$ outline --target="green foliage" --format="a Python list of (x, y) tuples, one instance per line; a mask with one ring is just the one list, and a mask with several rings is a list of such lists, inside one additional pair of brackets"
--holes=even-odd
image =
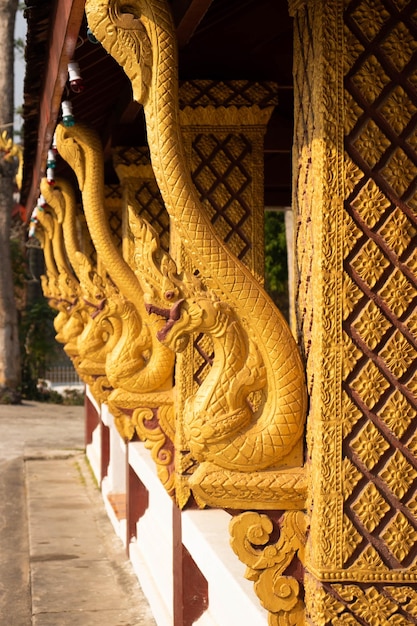
[(285, 227), (285, 216), (284, 212), (271, 212), (265, 212), (265, 286), (268, 292), (283, 314), (288, 318), (288, 310), (289, 306), (288, 297), (288, 276), (287, 249)]
[(18, 38), (14, 40), (14, 46), (15, 50), (22, 58), (24, 57), (25, 47), (25, 43), (23, 39), (22, 38)]
[(35, 399), (38, 397), (37, 383), (38, 379), (43, 377), (46, 369), (52, 362), (57, 352), (57, 345), (55, 341), (55, 331), (53, 325), (53, 321), (55, 313), (49, 306), (44, 298), (42, 298), (27, 306), (21, 315), (20, 326), (20, 332), (22, 367), (22, 393), (23, 397)]
[(20, 404), (21, 400), (19, 392), (14, 389), (4, 388), (0, 388), (0, 405)]
[(57, 404), (62, 404), (68, 406), (84, 406), (85, 396), (84, 391), (76, 388), (67, 388), (61, 393), (41, 383), (47, 382), (41, 380), (38, 386), (38, 392), (36, 399), (43, 402)]
[(74, 388), (64, 389), (63, 396), (63, 404), (71, 406), (84, 406), (85, 396), (84, 392), (78, 389)]

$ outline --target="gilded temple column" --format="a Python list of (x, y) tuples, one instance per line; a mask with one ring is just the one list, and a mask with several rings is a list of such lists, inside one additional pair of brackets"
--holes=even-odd
[(264, 274), (264, 245), (263, 222), (264, 205), (263, 190), (263, 170), (264, 166), (263, 143), (267, 125), (274, 107), (277, 103), (277, 92), (275, 83), (254, 83), (247, 81), (236, 81), (222, 82), (207, 80), (183, 82), (180, 87), (180, 119), (185, 148), (194, 184), (216, 230), (237, 257), (249, 267), (262, 283)]
[[(153, 227), (158, 235), (162, 249), (168, 252), (169, 246), (169, 218), (162, 200), (149, 159), (149, 149), (145, 146), (142, 147), (116, 147), (113, 152), (113, 163), (122, 187), (125, 193), (129, 190), (131, 201), (135, 203), (135, 207), (139, 215)], [(123, 204), (122, 226), (123, 254), (132, 267), (134, 263), (132, 257), (133, 249), (128, 223), (127, 206), (126, 200)]]
[(294, 206), (296, 225), (298, 332), (304, 347), (310, 400), (307, 441), (308, 448), (310, 532), (305, 562), (306, 623), (327, 626), (331, 624), (407, 624), (416, 623), (417, 541), (416, 493), (417, 484), (416, 441), (416, 265), (417, 85), (415, 4), (411, 2), (319, 1), (289, 3), (294, 19), (295, 51), (295, 119)]
[[(208, 80), (196, 80), (182, 83), (179, 91), (180, 120), (186, 155), (193, 181), (203, 205), (219, 236), (239, 259), (251, 270), (262, 285), (264, 278), (264, 252), (263, 143), (267, 125), (274, 107), (277, 103), (276, 87), (275, 83), (254, 83), (247, 81), (235, 81), (223, 82)], [(213, 357), (213, 349), (209, 336), (202, 334), (194, 335), (194, 340), (185, 353), (177, 357), (177, 411), (180, 415), (186, 399), (194, 394), (209, 373)], [(192, 270), (181, 243), (171, 223), (171, 252), (179, 267)], [(177, 444), (180, 450), (186, 450), (187, 445), (181, 434), (182, 428), (179, 422), (177, 429)], [(187, 455), (182, 454), (179, 459), (183, 465), (178, 474), (187, 474), (189, 461)], [(186, 502), (189, 490), (185, 480), (182, 498)], [(221, 497), (217, 505), (222, 506)]]

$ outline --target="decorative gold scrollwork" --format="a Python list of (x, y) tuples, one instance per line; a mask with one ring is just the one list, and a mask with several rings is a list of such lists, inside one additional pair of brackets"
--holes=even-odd
[(286, 572), (296, 556), (303, 563), (306, 538), (306, 515), (299, 511), (284, 513), (280, 525), (280, 537), (275, 543), (269, 543), (273, 528), (273, 524), (270, 518), (266, 515), (248, 511), (233, 518), (230, 523), (231, 545), (238, 558), (248, 566), (245, 574), (246, 578), (254, 582), (255, 590), (263, 607), (269, 611), (269, 626), (302, 626), (304, 622), (304, 605), (300, 585), (297, 579)]

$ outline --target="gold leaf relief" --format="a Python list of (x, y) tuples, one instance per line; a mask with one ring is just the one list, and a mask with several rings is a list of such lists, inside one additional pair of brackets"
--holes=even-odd
[(380, 493), (373, 483), (369, 483), (353, 505), (352, 508), (368, 532), (372, 532), (377, 526), (384, 515), (389, 511), (390, 507)]
[(353, 82), (367, 102), (371, 105), (380, 94), (382, 90), (390, 81), (389, 77), (385, 73), (376, 57), (374, 55), (370, 55), (352, 78)]
[(396, 254), (399, 257), (409, 245), (411, 240), (417, 234), (416, 230), (399, 207), (396, 208), (379, 231), (379, 232), (386, 242)]
[(379, 290), (379, 294), (397, 317), (400, 317), (408, 307), (415, 296), (415, 288), (410, 284), (401, 271), (397, 267), (391, 275), (383, 287)]
[(348, 517), (344, 516), (343, 519), (343, 554), (344, 564), (348, 560), (356, 548), (362, 541), (362, 537)]
[[(323, 566), (334, 563), (337, 555), (336, 551), (340, 551), (340, 546), (336, 546), (335, 536), (338, 514), (338, 507), (333, 497), (323, 496), (316, 509), (315, 514), (320, 521), (320, 524), (314, 524), (311, 528), (311, 549), (314, 549), (314, 560), (317, 560)], [(326, 486), (329, 486), (324, 479)]]
[(413, 313), (406, 321), (406, 325), (409, 330), (413, 335), (416, 340), (417, 340), (417, 308), (416, 308)]
[(406, 586), (384, 586), (384, 591), (388, 594), (395, 600), (399, 603), (404, 604), (410, 598), (417, 598), (417, 592), (416, 590)]
[[(384, 591), (392, 597), (399, 603), (401, 603), (403, 609), (409, 613), (412, 617), (417, 617), (417, 590), (413, 588), (404, 586), (397, 587), (391, 586), (389, 587), (385, 587)], [(404, 624), (404, 622), (399, 622), (400, 626)]]
[(407, 94), (401, 86), (396, 86), (394, 90), (389, 95), (380, 108), (381, 113), (394, 131), (399, 135), (407, 125), (417, 110)]
[(364, 50), (364, 48), (357, 38), (347, 26), (344, 27), (345, 49), (345, 53), (343, 59), (343, 70), (345, 75), (347, 74), (357, 59)]
[(344, 127), (345, 135), (348, 136), (353, 129), (356, 123), (360, 116), (363, 112), (363, 110), (348, 92), (345, 92), (345, 103), (344, 110), (345, 114), (344, 117)]
[(232, 519), (229, 527), (231, 538), (231, 547), (242, 563), (248, 566), (244, 577), (255, 582), (255, 590), (262, 604), (269, 612), (269, 622), (272, 626), (287, 623), (301, 626), (304, 622), (304, 604), (300, 597), (300, 585), (296, 579), (283, 573), (296, 556), (303, 562), (306, 533), (306, 515), (299, 511), (286, 512), (283, 516), (280, 525), (280, 537), (274, 544), (268, 544), (273, 528), (272, 520), (265, 515), (247, 511)]
[(390, 385), (374, 363), (368, 362), (359, 374), (355, 380), (351, 383), (351, 387), (358, 393), (364, 403), (371, 409), (379, 399), (382, 394)]
[(374, 241), (369, 240), (362, 248), (356, 257), (351, 261), (351, 265), (367, 285), (372, 288), (375, 284), (385, 269), (390, 263)]
[(331, 622), (332, 626), (355, 626), (361, 624), (354, 617), (353, 615), (346, 613), (341, 614), (343, 615), (338, 616), (334, 619)]
[(392, 0), (393, 4), (397, 9), (401, 11), (402, 10), (410, 3), (410, 0)]
[(343, 358), (342, 375), (344, 380), (352, 370), (359, 359), (362, 355), (362, 353), (353, 342), (349, 336), (345, 333), (343, 333)]
[(391, 32), (389, 36), (382, 42), (381, 47), (390, 59), (392, 63), (398, 71), (402, 71), (410, 60), (417, 47), (417, 42), (406, 26), (400, 22), (396, 26)]
[(379, 308), (373, 301), (370, 301), (360, 314), (353, 324), (353, 326), (357, 331), (365, 343), (373, 350), (378, 344), (391, 325)]
[[(413, 130), (408, 136), (406, 140), (407, 144), (415, 151), (417, 151), (417, 130), (413, 128)], [(417, 86), (417, 73), (416, 76), (416, 80), (415, 89)]]
[[(417, 248), (412, 251), (412, 252), (405, 262), (405, 264), (411, 271), (414, 275), (415, 276), (417, 276)], [(417, 217), (417, 212), (416, 215)]]
[(397, 610), (397, 605), (380, 593), (375, 587), (371, 587), (358, 593), (356, 601), (350, 606), (351, 610), (367, 624), (370, 626), (383, 626), (386, 622), (387, 618)]
[(357, 285), (358, 284), (354, 283), (347, 273), (344, 273), (342, 278), (343, 282), (342, 287), (342, 306), (343, 316), (345, 320), (354, 309), (356, 305), (359, 301), (363, 295), (363, 293)]
[(403, 561), (417, 542), (417, 530), (411, 526), (408, 520), (401, 512), (398, 512), (382, 534), (382, 538), (389, 549), (398, 561)]
[(306, 604), (309, 610), (308, 620), (307, 623), (311, 623), (317, 626), (324, 626), (336, 618), (336, 616), (344, 610), (344, 605), (333, 596), (326, 592), (318, 581), (317, 581), (307, 574), (305, 582)]
[(247, 247), (247, 244), (237, 232), (232, 232), (231, 236), (229, 236), (228, 241), (228, 246), (235, 256), (242, 259), (243, 253)]
[(353, 248), (357, 240), (363, 235), (362, 231), (358, 228), (356, 224), (347, 212), (345, 212), (343, 218), (344, 223), (343, 226), (343, 239), (344, 257), (348, 256), (348, 255)]
[[(234, 224), (239, 224), (239, 226), (245, 225), (245, 221), (249, 223), (249, 214), (240, 203), (236, 201), (232, 201), (225, 211), (230, 220)], [(248, 227), (248, 238), (251, 234), (251, 230)], [(236, 184), (232, 185), (236, 188), (238, 185), (236, 181), (232, 181)], [(230, 178), (227, 182), (231, 182)]]
[(408, 369), (413, 362), (415, 362), (417, 355), (415, 351), (399, 330), (396, 330), (392, 337), (389, 340), (384, 348), (380, 353), (380, 355), (383, 359), (392, 373), (399, 379)]
[(389, 19), (390, 15), (385, 9), (384, 5), (378, 0), (367, 0), (360, 3), (356, 9), (352, 12), (352, 17), (365, 36), (371, 42), (378, 33), (385, 22)]
[(363, 475), (351, 461), (347, 457), (343, 461), (342, 474), (343, 472), (343, 495), (346, 500), (350, 496), (357, 484), (363, 477)]
[(342, 434), (343, 438), (347, 437), (351, 433), (352, 429), (363, 415), (359, 408), (357, 407), (348, 395), (344, 391), (342, 395)]
[(372, 179), (369, 179), (359, 192), (355, 199), (351, 203), (354, 208), (366, 224), (371, 228), (373, 227), (390, 205), (390, 202)]
[(413, 495), (409, 501), (407, 502), (407, 506), (409, 510), (417, 520), (417, 499), (415, 494), (413, 494)]
[(381, 174), (396, 194), (400, 197), (403, 195), (417, 174), (417, 170), (416, 165), (412, 162), (401, 148), (397, 148), (394, 152), (383, 169), (381, 170)]
[[(370, 626), (408, 626), (411, 622), (403, 613), (397, 612), (393, 613), (391, 603), (385, 606), (375, 607), (375, 611), (370, 622), (366, 621), (366, 624)], [(330, 622), (332, 626), (338, 626), (354, 624), (365, 624), (364, 620), (357, 621), (352, 614), (347, 612), (338, 615)], [(381, 597), (389, 596), (392, 587), (385, 587), (384, 592)], [(355, 595), (360, 598), (364, 592), (358, 587)], [(407, 606), (400, 607), (412, 615)], [(346, 611), (353, 610), (352, 606), (346, 607)], [(395, 611), (399, 610), (399, 606), (395, 606)], [(375, 593), (380, 593), (374, 588), (373, 588)], [(375, 594), (370, 594), (372, 598)]]
[(367, 424), (353, 440), (350, 444), (351, 449), (356, 453), (366, 467), (370, 470), (377, 464), (381, 456), (389, 447), (388, 443), (372, 422), (368, 422)]
[(414, 396), (417, 402), (417, 374), (414, 374), (410, 380), (406, 383), (406, 386), (411, 392)]
[(373, 120), (369, 120), (363, 128), (357, 138), (353, 143), (356, 148), (370, 168), (373, 168), (390, 145), (390, 142), (381, 129), (377, 126)]
[(334, 458), (335, 452), (336, 433), (337, 429), (335, 424), (329, 424), (323, 434), (323, 444), (322, 451), (325, 456), (322, 463), (322, 474), (325, 482), (329, 485), (334, 484), (336, 477), (336, 467), (328, 460)]
[(380, 556), (372, 546), (368, 546), (362, 553), (356, 561), (355, 564), (355, 569), (362, 569), (366, 571), (385, 570), (386, 572), (389, 568), (385, 566)]
[(363, 178), (364, 174), (353, 160), (345, 152), (344, 165), (344, 178), (346, 194), (346, 197), (351, 194), (358, 182)]
[(417, 477), (417, 473), (398, 449), (397, 449), (393, 455), (379, 474), (391, 491), (397, 498), (402, 499), (414, 481)]
[(407, 445), (407, 446), (412, 453), (417, 457), (417, 435), (415, 435), (411, 437), (411, 438)]
[(379, 411), (378, 415), (390, 429), (396, 437), (401, 438), (404, 433), (409, 426), (412, 420), (417, 419), (417, 412), (407, 401), (401, 392), (397, 388), (389, 398), (383, 408)]
[[(192, 363), (193, 365), (193, 392), (196, 393), (201, 385), (204, 381), (210, 372), (211, 368), (210, 362), (208, 360), (204, 355), (204, 348), (203, 351), (203, 355), (201, 352), (201, 341), (203, 341), (210, 338), (204, 335), (199, 338), (198, 345), (194, 344), (196, 349), (194, 350)], [(210, 356), (211, 352), (206, 352), (205, 354)]]

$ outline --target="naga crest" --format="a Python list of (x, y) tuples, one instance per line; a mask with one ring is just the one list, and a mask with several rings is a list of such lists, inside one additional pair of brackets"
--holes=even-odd
[(89, 11), (89, 2), (86, 3), (86, 11), (90, 27), (93, 31), (96, 38), (100, 40), (109, 54), (117, 60), (131, 80), (135, 99), (139, 102), (144, 102), (148, 95), (151, 77), (152, 65), (152, 46), (146, 28), (140, 19), (142, 15), (140, 8), (140, 2), (132, 2), (128, 0), (113, 0), (95, 2), (93, 8)]

